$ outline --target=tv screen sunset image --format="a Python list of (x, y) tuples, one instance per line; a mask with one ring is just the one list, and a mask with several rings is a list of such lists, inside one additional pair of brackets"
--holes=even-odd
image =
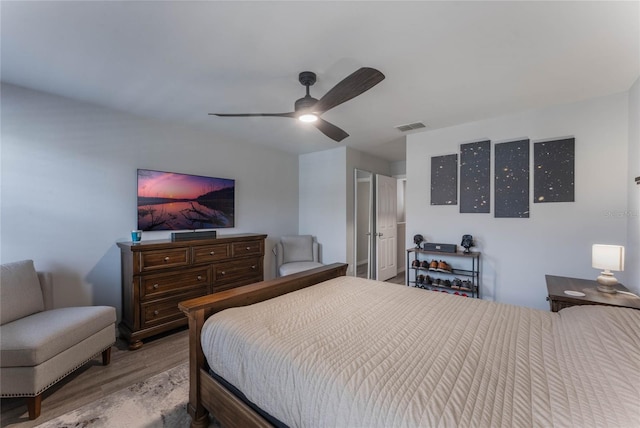
[(150, 170), (138, 169), (137, 190), (138, 222), (138, 229), (145, 231), (160, 230), (186, 230), (222, 228), (234, 227), (235, 187), (235, 180), (177, 173)]

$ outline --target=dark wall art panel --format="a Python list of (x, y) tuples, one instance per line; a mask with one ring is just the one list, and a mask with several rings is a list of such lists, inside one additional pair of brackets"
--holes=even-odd
[(495, 184), (494, 189), (495, 195), (495, 209), (494, 214), (496, 218), (529, 218), (529, 162), (530, 158), (529, 149), (529, 139), (524, 140), (495, 144)]
[(575, 139), (572, 138), (558, 140), (534, 143), (534, 203), (559, 202), (575, 202)]
[(460, 213), (490, 213), (490, 167), (491, 145), (489, 140), (477, 142), (461, 144), (460, 155)]
[(457, 205), (457, 174), (458, 154), (431, 157), (431, 205)]

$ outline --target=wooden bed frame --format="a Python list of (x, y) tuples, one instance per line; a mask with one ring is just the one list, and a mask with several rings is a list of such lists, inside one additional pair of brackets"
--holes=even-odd
[(208, 413), (212, 415), (225, 427), (268, 427), (273, 426), (259, 414), (237, 397), (209, 374), (208, 367), (201, 345), (200, 337), (203, 324), (208, 317), (215, 313), (231, 307), (244, 306), (266, 300), (334, 278), (346, 275), (347, 265), (340, 263), (330, 265), (275, 279), (261, 282), (181, 302), (178, 306), (188, 318), (189, 330), (189, 375), (190, 381), (188, 410), (192, 419), (191, 428), (208, 427), (209, 423)]

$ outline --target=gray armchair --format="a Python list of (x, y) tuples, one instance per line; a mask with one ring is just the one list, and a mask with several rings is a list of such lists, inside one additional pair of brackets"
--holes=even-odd
[(276, 259), (276, 275), (279, 277), (323, 266), (319, 261), (319, 245), (313, 236), (309, 235), (297, 235), (295, 236), (283, 236), (273, 249)]
[(0, 397), (26, 397), (29, 419), (36, 419), (40, 414), (42, 393), (57, 382), (101, 353), (103, 366), (109, 364), (111, 347), (115, 342), (115, 329), (116, 315), (115, 308), (106, 306), (54, 308), (51, 274), (36, 272), (32, 260), (2, 264), (0, 277)]

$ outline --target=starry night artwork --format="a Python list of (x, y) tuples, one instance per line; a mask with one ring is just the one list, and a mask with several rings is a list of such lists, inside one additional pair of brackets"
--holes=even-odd
[(575, 183), (574, 175), (575, 173), (575, 138), (569, 138), (567, 139), (534, 143), (534, 203), (559, 202), (575, 202), (575, 197), (574, 191)]
[(524, 140), (495, 144), (495, 184), (494, 188), (495, 204), (494, 214), (496, 218), (529, 218), (529, 139)]
[(458, 155), (455, 154), (441, 156), (431, 157), (431, 205), (457, 205), (457, 171)]
[(460, 155), (460, 213), (490, 213), (490, 166), (491, 144), (489, 140), (477, 142), (461, 144)]

